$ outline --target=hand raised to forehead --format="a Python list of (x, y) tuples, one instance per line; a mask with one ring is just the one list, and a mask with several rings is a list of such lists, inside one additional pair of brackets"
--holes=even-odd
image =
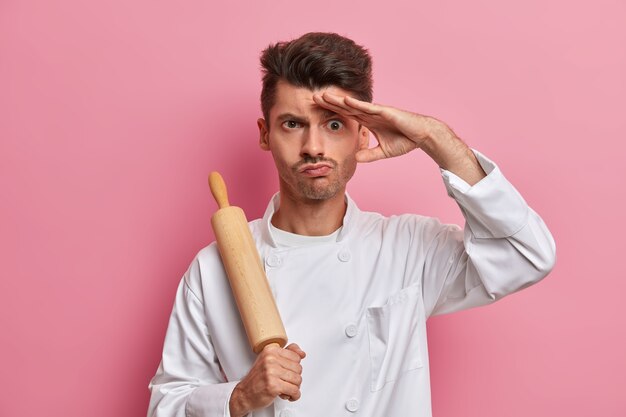
[(319, 106), (355, 120), (369, 129), (375, 137), (378, 143), (376, 147), (360, 150), (356, 156), (358, 162), (369, 162), (385, 158), (389, 158), (405, 154), (421, 146), (424, 140), (428, 138), (433, 118), (388, 106), (366, 102), (347, 96), (339, 96), (325, 92), (321, 94), (314, 94), (313, 99)]

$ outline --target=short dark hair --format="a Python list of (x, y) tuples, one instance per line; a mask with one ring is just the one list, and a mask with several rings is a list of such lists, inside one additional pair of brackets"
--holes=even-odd
[(346, 90), (362, 101), (372, 102), (372, 63), (371, 58), (367, 50), (352, 40), (334, 33), (311, 32), (293, 40), (269, 45), (262, 53), (260, 59), (263, 74), (261, 98), (261, 106), (264, 117), (269, 122), (269, 111), (275, 102), (276, 86), (279, 80), (283, 80), (297, 87), (305, 87), (312, 90), (330, 86), (336, 86)]

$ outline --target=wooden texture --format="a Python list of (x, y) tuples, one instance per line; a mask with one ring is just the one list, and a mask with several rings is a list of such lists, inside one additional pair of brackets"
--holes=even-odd
[(209, 180), (212, 192), (220, 207), (212, 217), (211, 221), (220, 254), (247, 334), (250, 345), (255, 353), (260, 353), (267, 344), (276, 343), (282, 347), (286, 346), (287, 338), (286, 333), (275, 302), (245, 215), (241, 207), (229, 206), (225, 184), (219, 173), (211, 173)]

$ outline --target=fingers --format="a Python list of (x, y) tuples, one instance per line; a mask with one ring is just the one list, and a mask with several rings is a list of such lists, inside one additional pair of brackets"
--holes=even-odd
[(229, 405), (236, 415), (244, 415), (254, 410), (265, 407), (270, 404), (277, 397), (294, 402), (301, 397), (300, 387), (302, 383), (302, 367), (299, 362), (307, 355), (297, 344), (291, 344), (284, 349), (276, 345), (268, 345), (261, 352), (247, 375), (242, 379), (233, 392)]
[(293, 343), (285, 347), (285, 350), (292, 351), (298, 354), (302, 360), (303, 359), (306, 357), (306, 354), (297, 344)]
[(269, 345), (264, 348), (260, 354), (260, 356), (275, 356), (279, 359), (283, 358), (294, 363), (298, 363), (306, 357), (306, 353), (296, 344), (294, 343), (285, 347), (284, 349), (279, 347), (278, 345)]
[(279, 362), (280, 366), (286, 370), (296, 373), (300, 374), (302, 371), (302, 367), (299, 362), (288, 360), (283, 360)]
[(286, 392), (288, 396), (288, 400), (292, 402), (299, 400), (301, 397), (301, 392), (299, 388), (299, 386), (293, 385), (289, 384), (291, 385), (286, 386), (284, 392)]
[(388, 157), (380, 146), (377, 146), (373, 148), (365, 149), (361, 150), (356, 153), (356, 158), (357, 162), (362, 163), (372, 162), (375, 161), (386, 158)]
[(268, 377), (272, 375), (280, 380), (281, 384), (280, 390), (281, 398), (286, 395), (290, 401), (294, 401), (300, 397), (299, 388), (302, 382), (302, 367), (300, 363), (302, 359), (306, 356), (305, 352), (296, 344), (291, 344), (283, 349), (277, 346), (267, 346), (261, 353), (264, 357), (259, 359), (265, 363), (265, 367)]
[(364, 101), (348, 96), (339, 96), (325, 92), (322, 94), (313, 94), (313, 100), (320, 106), (341, 114), (353, 116), (362, 115), (378, 115), (382, 113), (382, 107), (378, 105)]
[(281, 350), (277, 352), (282, 358), (287, 359), (280, 362), (282, 367), (296, 373), (300, 375), (302, 371), (302, 367), (300, 364), (301, 360), (307, 355), (297, 344), (289, 344), (286, 348)]
[(297, 400), (301, 397), (300, 386), (302, 382), (302, 367), (299, 362), (306, 357), (306, 353), (296, 344), (292, 343), (280, 351), (280, 355), (287, 360), (280, 362), (285, 371), (280, 377), (286, 384), (282, 387), (283, 391), (280, 397), (285, 400), (288, 400), (292, 402)]
[(267, 392), (271, 400), (277, 396), (292, 401), (299, 399), (301, 395), (300, 388), (302, 380), (301, 376), (295, 373), (288, 371), (278, 371), (274, 370), (265, 375), (263, 383), (266, 388), (258, 390), (260, 393)]
[(319, 106), (332, 111), (341, 115), (352, 117), (356, 115), (356, 111), (347, 106), (339, 100), (329, 100), (325, 93), (324, 96), (318, 94), (314, 94), (313, 97), (314, 102), (319, 105)]
[(282, 393), (278, 396), (285, 400), (292, 401), (290, 402), (296, 401), (301, 398), (301, 392), (298, 385), (293, 384), (282, 381), (278, 390)]
[(359, 100), (349, 96), (344, 97), (344, 103), (348, 106), (361, 111), (362, 112), (371, 115), (377, 115), (382, 113), (382, 107), (378, 105), (368, 102)]
[(299, 363), (296, 363), (288, 360), (284, 360), (279, 363), (280, 368), (273, 368), (268, 371), (268, 383), (272, 378), (276, 384), (274, 393), (284, 400), (295, 401), (301, 397), (300, 387), (302, 382), (302, 368)]
[(276, 376), (279, 378), (279, 386), (276, 392), (279, 393), (279, 397), (285, 400), (294, 401), (298, 400), (301, 396), (300, 385), (301, 387), (302, 379), (301, 374), (293, 372), (287, 371)]
[(292, 371), (285, 368), (281, 371), (277, 372), (276, 376), (278, 376), (282, 381), (293, 385), (299, 388), (302, 382), (302, 377), (299, 372)]

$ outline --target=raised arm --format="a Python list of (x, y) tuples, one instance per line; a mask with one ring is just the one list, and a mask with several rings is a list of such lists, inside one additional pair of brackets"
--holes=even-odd
[(432, 117), (406, 111), (389, 106), (361, 101), (348, 96), (337, 96), (326, 92), (312, 96), (315, 102), (320, 106), (355, 120), (370, 130), (378, 142), (377, 146), (359, 151), (356, 156), (359, 162), (369, 162), (405, 154), (415, 149), (423, 149), (440, 167), (448, 193), (458, 204), (466, 220), (464, 231), (453, 225), (441, 225), (435, 219), (424, 229), (421, 241), (426, 246), (424, 269), (415, 273), (423, 278), (423, 294), (427, 316), (447, 313), (490, 303), (506, 295), (538, 282), (550, 272), (555, 263), (555, 243), (543, 221), (526, 203), (520, 194), (506, 179), (494, 163), (471, 149), (444, 123)]
[(348, 96), (338, 96), (327, 93), (313, 95), (314, 101), (319, 105), (340, 114), (354, 119), (370, 130), (378, 142), (376, 147), (362, 150), (357, 153), (357, 161), (362, 162), (369, 162), (402, 155), (419, 148), (429, 155), (441, 168), (452, 172), (471, 185), (475, 184), (486, 175), (470, 148), (444, 123), (432, 117), (418, 114), (388, 106), (361, 101)]

